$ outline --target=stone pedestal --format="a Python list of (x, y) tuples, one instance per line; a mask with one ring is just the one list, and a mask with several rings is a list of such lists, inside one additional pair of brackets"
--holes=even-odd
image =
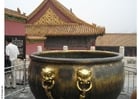
[(120, 54), (124, 56), (125, 50), (124, 46), (120, 46), (119, 50)]
[(64, 45), (63, 48), (64, 51), (67, 51), (68, 50), (68, 46), (66, 45)]
[(90, 46), (90, 50), (95, 50), (95, 46)]
[(37, 46), (37, 52), (42, 52), (42, 46)]

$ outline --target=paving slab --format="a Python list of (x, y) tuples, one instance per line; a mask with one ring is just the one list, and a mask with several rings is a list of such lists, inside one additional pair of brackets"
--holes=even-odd
[[(30, 90), (30, 88), (29, 87), (25, 87), (27, 88), (23, 90), (12, 95), (6, 96), (5, 99), (35, 99), (35, 98)], [(117, 99), (130, 99), (129, 95), (121, 93), (118, 97)], [(10, 90), (9, 89), (9, 91), (10, 91)], [(12, 90), (11, 89), (11, 91), (12, 91)]]

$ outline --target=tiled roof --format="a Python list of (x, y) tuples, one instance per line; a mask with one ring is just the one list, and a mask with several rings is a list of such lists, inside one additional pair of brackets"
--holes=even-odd
[(137, 37), (136, 33), (106, 33), (106, 34), (102, 36), (98, 36), (96, 40), (96, 46), (136, 46), (137, 44)]
[(105, 28), (98, 27), (94, 26), (90, 26), (85, 24), (78, 25), (80, 24), (73, 24), (57, 25), (35, 25), (30, 24), (26, 25), (26, 32), (28, 36), (59, 36), (66, 35), (68, 36), (72, 35), (70, 36), (74, 35), (72, 36), (76, 35), (74, 36), (79, 35), (101, 35), (105, 33)]
[(19, 10), (17, 7), (18, 11), (10, 10), (12, 9), (5, 8), (5, 14), (6, 14), (17, 17), (24, 18), (26, 19), (28, 17), (24, 15), (26, 14), (21, 14), (20, 10)]

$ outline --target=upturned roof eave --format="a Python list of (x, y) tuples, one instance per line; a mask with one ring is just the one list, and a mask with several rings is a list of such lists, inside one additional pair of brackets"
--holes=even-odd
[(6, 8), (5, 9), (5, 14), (10, 15), (15, 17), (24, 18), (22, 19), (27, 19), (27, 16), (23, 13), (22, 15), (21, 13), (14, 10), (13, 10)]

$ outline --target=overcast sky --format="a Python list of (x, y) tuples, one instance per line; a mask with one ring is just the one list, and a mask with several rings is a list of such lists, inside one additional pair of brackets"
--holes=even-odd
[[(69, 9), (72, 8), (73, 13), (78, 17), (83, 20), (89, 23), (94, 23), (98, 25), (103, 26), (106, 28), (106, 32), (113, 33), (126, 33), (137, 32), (137, 0), (57, 0), (61, 3), (67, 8)], [(5, 0), (4, 5), (4, 7), (9, 8), (15, 10), (18, 8), (20, 8), (21, 12), (25, 12), (27, 16), (28, 15), (44, 0)]]

